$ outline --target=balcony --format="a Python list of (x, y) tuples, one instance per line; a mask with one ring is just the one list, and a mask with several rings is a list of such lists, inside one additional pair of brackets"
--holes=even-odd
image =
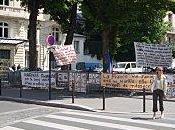
[[(0, 16), (7, 17), (16, 18), (29, 19), (29, 15), (30, 15), (27, 11), (26, 12), (24, 8), (18, 8), (9, 6), (1, 5), (0, 6)], [(50, 19), (50, 15), (43, 14), (42, 11), (43, 10), (39, 11), (39, 13), (38, 20), (43, 21), (48, 20)]]
[(15, 18), (13, 17), (18, 18), (23, 18), (28, 19), (29, 17), (29, 13), (24, 10), (26, 9), (22, 8), (17, 8), (9, 6), (1, 5), (0, 6), (0, 16), (10, 17)]

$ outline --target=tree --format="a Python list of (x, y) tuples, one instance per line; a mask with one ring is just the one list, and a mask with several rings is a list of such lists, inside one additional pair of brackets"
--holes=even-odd
[[(109, 52), (109, 47), (110, 39), (109, 39), (113, 27), (113, 30), (117, 29), (113, 23), (113, 15), (112, 13), (109, 15), (110, 10), (112, 10), (116, 7), (112, 6), (113, 3), (115, 6), (114, 2), (116, 1), (112, 0), (111, 1), (105, 0), (96, 0), (92, 1), (88, 0), (84, 0), (82, 3), (82, 7), (83, 15), (87, 18), (94, 22), (95, 27), (99, 29), (100, 32), (101, 30), (102, 44), (102, 56)], [(105, 61), (103, 57), (103, 71), (106, 72), (107, 70), (107, 68), (105, 66)]]
[(32, 72), (33, 71), (37, 69), (37, 58), (36, 43), (36, 31), (37, 21), (38, 11), (41, 7), (42, 9), (41, 2), (43, 1), (39, 0), (21, 0), (21, 5), (23, 6), (27, 6), (28, 8), (29, 14), (30, 12), (29, 20), (28, 31), (29, 47), (29, 68)]
[(103, 53), (109, 48), (110, 52), (112, 52), (114, 58), (118, 60), (134, 60), (135, 58), (133, 42), (135, 41), (140, 42), (156, 43), (160, 41), (165, 35), (166, 31), (168, 30), (169, 24), (164, 22), (163, 19), (165, 16), (167, 11), (174, 10), (175, 5), (174, 1), (166, 0), (159, 0), (161, 1), (153, 0), (115, 0), (93, 0), (95, 1), (88, 0), (84, 0), (82, 4), (82, 8), (83, 14), (87, 19), (94, 22), (94, 29), (98, 28), (100, 34), (102, 30), (103, 46)]
[(37, 60), (36, 41), (36, 30), (37, 22), (38, 10), (42, 8), (44, 8), (47, 13), (51, 15), (51, 18), (61, 24), (63, 28), (63, 31), (67, 33), (67, 35), (65, 43), (67, 45), (72, 43), (73, 37), (74, 29), (76, 22), (76, 17), (77, 5), (78, 1), (76, 0), (35, 0), (22, 0), (22, 4), (23, 6), (27, 6), (30, 13), (29, 22), (28, 39), (29, 37), (29, 66), (30, 70), (36, 70), (37, 66)]
[[(74, 33), (76, 25), (77, 9), (78, 0), (49, 0), (51, 1), (46, 1), (45, 4), (44, 8), (46, 13), (50, 14), (52, 19), (56, 21), (56, 22), (62, 26), (62, 32), (66, 33), (67, 34), (66, 39), (64, 45), (68, 45), (72, 44)], [(61, 67), (63, 68), (61, 69), (65, 70), (70, 69), (70, 66), (68, 65), (66, 65)]]
[(51, 15), (51, 19), (55, 20), (56, 22), (62, 26), (62, 31), (67, 34), (65, 43), (63, 44), (68, 45), (72, 44), (73, 36), (76, 24), (77, 8), (78, 0), (50, 0), (45, 2), (44, 11), (49, 14)]

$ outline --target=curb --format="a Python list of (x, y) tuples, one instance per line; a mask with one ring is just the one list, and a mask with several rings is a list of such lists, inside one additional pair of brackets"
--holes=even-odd
[(8, 97), (0, 96), (0, 100), (5, 101), (11, 101), (20, 103), (33, 104), (45, 106), (56, 107), (70, 109), (78, 110), (87, 111), (96, 112), (96, 110), (92, 108), (86, 106), (74, 104), (68, 104), (58, 103), (54, 103), (50, 101), (46, 100), (48, 101), (33, 100), (26, 99), (22, 98), (16, 98)]
[[(163, 101), (171, 102), (175, 102), (175, 98), (168, 98)], [(133, 96), (128, 98), (142, 99), (144, 98), (140, 96), (136, 97), (138, 96)], [(146, 100), (152, 100), (152, 98), (150, 97), (146, 97)]]

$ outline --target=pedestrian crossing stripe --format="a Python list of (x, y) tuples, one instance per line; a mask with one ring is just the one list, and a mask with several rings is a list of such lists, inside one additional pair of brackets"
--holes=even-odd
[(83, 119), (69, 117), (63, 116), (51, 115), (47, 115), (49, 116), (43, 116), (49, 118), (62, 120), (75, 122), (79, 123), (83, 123), (87, 124), (100, 126), (112, 128), (115, 128), (123, 130), (154, 130), (152, 129), (142, 128), (133, 126), (123, 125), (119, 124), (109, 123), (98, 121)]
[[(154, 122), (149, 121), (137, 120), (130, 119), (117, 117), (107, 116), (95, 114), (78, 113), (76, 112), (70, 112), (66, 111), (68, 112), (63, 112), (61, 113), (68, 114), (81, 116), (90, 117), (100, 118), (107, 119), (121, 121), (133, 123), (142, 124), (157, 126), (162, 127), (175, 128), (175, 125), (173, 124), (164, 123)], [(169, 119), (168, 117), (167, 120)]]
[(69, 126), (61, 124), (52, 123), (50, 122), (42, 121), (34, 119), (29, 119), (31, 120), (22, 121), (25, 123), (26, 123), (42, 126), (52, 128), (66, 130), (90, 130), (88, 129), (81, 128), (79, 127)]
[(175, 119), (173, 118), (164, 118), (167, 120), (171, 120), (175, 121)]
[(0, 130), (26, 130), (24, 129), (18, 128), (9, 126), (5, 126), (7, 127), (0, 128)]
[[(104, 119), (116, 121), (121, 121), (131, 123), (139, 124), (143, 124), (155, 126), (162, 127), (171, 128), (175, 128), (175, 125), (173, 124), (157, 122), (138, 120), (124, 118), (111, 116), (107, 116), (100, 114), (89, 113), (85, 113), (81, 112), (82, 113), (70, 111), (65, 111), (63, 112), (59, 112), (57, 115), (55, 114), (43, 116), (41, 116), (45, 118), (56, 119), (66, 121), (74, 122), (78, 123), (82, 123), (92, 125), (101, 127), (105, 127), (117, 129), (126, 130), (154, 130), (154, 128), (145, 128), (138, 126), (134, 126), (126, 124), (126, 125), (121, 124), (117, 123), (111, 123), (103, 121), (98, 121), (98, 119)], [(48, 121), (44, 121), (37, 119), (30, 119), (28, 120), (24, 120), (20, 122), (25, 123), (26, 123), (35, 125), (40, 126), (57, 129), (68, 130), (90, 130), (87, 128), (82, 128), (78, 126), (73, 126), (61, 124), (53, 123)], [(25, 128), (17, 128), (14, 126), (7, 126), (3, 128), (0, 128), (0, 130), (25, 130)], [(95, 120), (85, 119), (82, 118), (88, 117), (96, 118)], [(174, 118), (166, 118), (163, 120), (175, 120)], [(71, 115), (76, 115), (79, 117), (71, 117)], [(59, 115), (60, 113), (65, 114), (63, 115)], [(79, 118), (80, 116), (81, 118)]]

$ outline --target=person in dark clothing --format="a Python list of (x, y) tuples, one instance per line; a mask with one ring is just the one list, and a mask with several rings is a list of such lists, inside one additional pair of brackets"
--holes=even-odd
[(19, 65), (18, 63), (17, 70), (21, 69), (20, 63)]
[(12, 67), (13, 71), (16, 71), (16, 66), (15, 63)]

